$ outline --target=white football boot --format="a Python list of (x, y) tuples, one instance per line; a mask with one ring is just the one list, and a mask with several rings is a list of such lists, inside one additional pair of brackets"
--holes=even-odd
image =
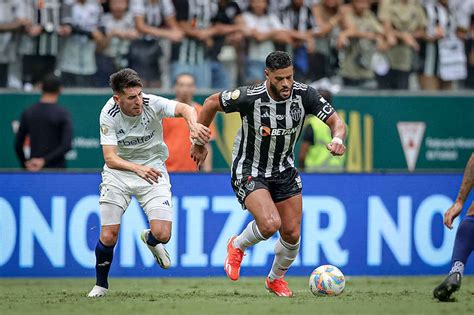
[(150, 229), (146, 229), (142, 231), (141, 235), (141, 239), (147, 246), (155, 258), (158, 264), (161, 268), (166, 269), (170, 268), (171, 264), (171, 262), (169, 254), (163, 244), (157, 244), (156, 246), (152, 246), (147, 243), (148, 234), (151, 232)]
[(89, 291), (88, 297), (93, 298), (98, 298), (103, 297), (108, 294), (108, 289), (97, 285), (95, 285), (90, 292)]

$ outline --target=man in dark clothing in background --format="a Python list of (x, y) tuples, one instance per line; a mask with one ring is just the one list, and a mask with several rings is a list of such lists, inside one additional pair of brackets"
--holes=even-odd
[[(19, 129), (16, 138), (15, 148), (17, 156), (23, 167), (30, 171), (38, 171), (44, 168), (62, 168), (66, 167), (65, 154), (72, 148), (72, 124), (69, 112), (57, 104), (58, 99), (61, 89), (61, 83), (58, 77), (51, 75), (47, 75), (42, 83), (42, 93), (40, 101), (24, 111), (22, 114)], [(27, 158), (22, 148), (28, 135), (30, 140), (31, 154)]]

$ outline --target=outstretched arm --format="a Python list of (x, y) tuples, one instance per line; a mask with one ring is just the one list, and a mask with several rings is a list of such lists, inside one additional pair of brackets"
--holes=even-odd
[(183, 117), (187, 121), (189, 128), (191, 141), (203, 144), (205, 144), (209, 141), (210, 137), (210, 129), (206, 126), (197, 122), (197, 115), (196, 110), (192, 107), (186, 104), (178, 102), (176, 106), (175, 113), (175, 117)]
[(327, 145), (327, 149), (331, 152), (332, 155), (337, 156), (345, 154), (346, 148), (344, 142), (346, 135), (346, 126), (344, 122), (340, 117), (336, 111), (326, 120), (326, 124), (330, 127), (332, 136), (333, 137), (332, 142)]
[(446, 212), (444, 216), (444, 224), (450, 229), (452, 229), (452, 224), (454, 220), (462, 211), (462, 209), (467, 198), (473, 187), (474, 183), (474, 152), (467, 163), (464, 173), (462, 182), (455, 202)]
[[(208, 127), (210, 125), (218, 111), (222, 111), (219, 100), (219, 93), (215, 93), (207, 98), (204, 103), (201, 111), (198, 118), (198, 122), (203, 125)], [(193, 143), (190, 154), (194, 161), (199, 165), (205, 161), (208, 151), (206, 147), (197, 143)]]

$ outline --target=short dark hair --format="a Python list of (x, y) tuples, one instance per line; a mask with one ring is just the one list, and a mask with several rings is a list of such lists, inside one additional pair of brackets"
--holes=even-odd
[(112, 74), (109, 79), (109, 84), (114, 92), (123, 92), (124, 88), (135, 87), (142, 87), (143, 85), (141, 80), (136, 71), (132, 69), (128, 68), (124, 68)]
[(59, 77), (51, 73), (46, 75), (45, 75), (42, 81), (41, 87), (43, 93), (59, 93), (61, 89), (61, 81)]
[(266, 57), (266, 59), (265, 64), (267, 69), (272, 70), (283, 69), (292, 66), (292, 62), (291, 58), (289, 54), (283, 51), (275, 51), (271, 53)]

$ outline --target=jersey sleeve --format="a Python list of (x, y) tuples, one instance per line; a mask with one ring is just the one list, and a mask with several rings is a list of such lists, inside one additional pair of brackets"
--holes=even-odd
[(219, 100), (221, 108), (227, 113), (236, 112), (240, 112), (244, 111), (247, 103), (246, 101), (247, 97), (247, 87), (240, 87), (233, 90), (226, 90), (222, 91), (219, 95)]
[(170, 0), (162, 0), (163, 8), (163, 15), (165, 19), (171, 16), (175, 16), (176, 12), (175, 13), (175, 8), (172, 1)]
[(102, 111), (100, 117), (100, 141), (101, 145), (117, 145), (117, 138), (115, 130), (115, 124), (114, 120), (106, 111)]
[(332, 115), (335, 111), (331, 104), (324, 99), (317, 91), (317, 90), (309, 86), (306, 92), (303, 97), (303, 105), (305, 109), (306, 114), (313, 114), (324, 122)]
[[(177, 101), (168, 99), (163, 97), (153, 95), (149, 95), (149, 106), (152, 106), (156, 113), (157, 118), (161, 119), (164, 118), (170, 118), (175, 117), (175, 113)], [(146, 97), (144, 97), (144, 104), (146, 104)]]
[(187, 0), (177, 0), (174, 4), (175, 9), (176, 13), (176, 20), (179, 21), (187, 21), (189, 18), (189, 4)]
[(133, 0), (135, 1), (130, 1), (129, 8), (130, 6), (129, 10), (133, 15), (134, 16), (145, 16), (146, 11), (145, 6), (144, 0)]

